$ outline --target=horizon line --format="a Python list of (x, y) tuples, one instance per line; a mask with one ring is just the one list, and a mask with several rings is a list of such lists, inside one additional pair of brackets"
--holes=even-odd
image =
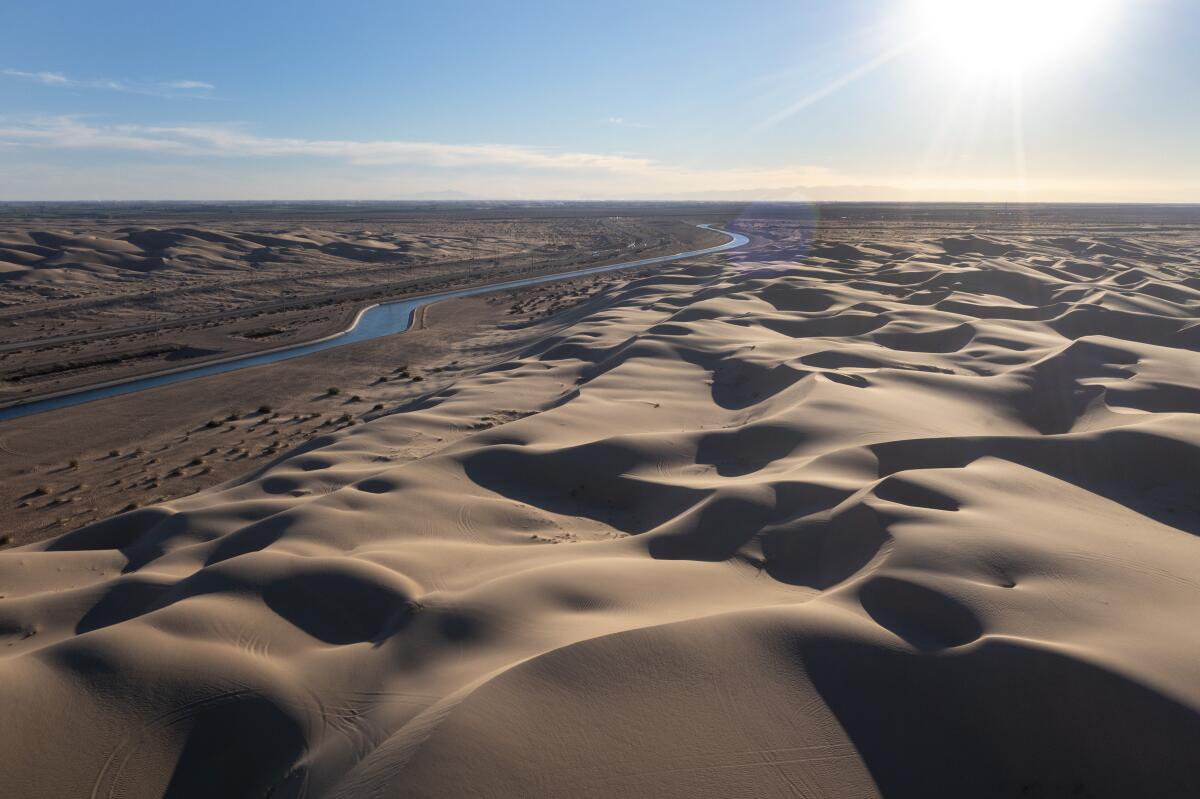
[(0, 205), (44, 204), (53, 205), (88, 204), (92, 205), (149, 204), (223, 204), (227, 205), (278, 204), (435, 204), (454, 205), (487, 204), (657, 204), (692, 205), (734, 205), (757, 204), (782, 205), (951, 205), (974, 206), (1002, 205), (1007, 206), (1162, 206), (1185, 207), (1200, 206), (1200, 199), (1184, 201), (1126, 200), (954, 200), (950, 199), (894, 200), (765, 199), (744, 198), (714, 199), (580, 198), (566, 199), (544, 198), (415, 198), (345, 199), (323, 198), (289, 199), (278, 198), (244, 199), (211, 198), (199, 199), (165, 199), (143, 198), (121, 199), (0, 199)]

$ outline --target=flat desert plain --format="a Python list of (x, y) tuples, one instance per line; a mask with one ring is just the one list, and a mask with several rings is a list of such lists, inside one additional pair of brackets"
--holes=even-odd
[(0, 553), (0, 768), (6, 797), (581, 797), (1187, 797), (1200, 795), (1200, 227), (1197, 208), (914, 208), (876, 212), (832, 205), (806, 216), (785, 208), (748, 209), (729, 226), (751, 237), (748, 248), (609, 282), (495, 356), (354, 426), (311, 438), (219, 486)]

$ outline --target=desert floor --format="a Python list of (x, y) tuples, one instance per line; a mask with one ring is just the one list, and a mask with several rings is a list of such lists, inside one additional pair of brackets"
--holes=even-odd
[[(304, 391), (260, 414), (247, 409), (212, 428), (177, 413), (155, 444), (156, 474), (221, 434), (257, 456), (229, 462), (241, 475), (192, 495), (131, 510), (50, 539), (0, 551), (0, 769), (9, 796), (608, 797), (1183, 797), (1200, 795), (1200, 541), (1200, 211), (1194, 208), (854, 208), (747, 208), (730, 224), (753, 239), (747, 250), (543, 292), (432, 308), (428, 327), (352, 356), (362, 405), (384, 407), (337, 422), (347, 398)], [(306, 386), (293, 364), (267, 368), (261, 381)], [(439, 323), (463, 328), (456, 345), (437, 341)], [(182, 475), (227, 458), (223, 443)], [(1, 429), (5, 447), (37, 447)]]

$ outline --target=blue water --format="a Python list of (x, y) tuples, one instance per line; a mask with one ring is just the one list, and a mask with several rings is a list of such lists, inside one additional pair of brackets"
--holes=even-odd
[(750, 240), (741, 234), (719, 231), (731, 237), (729, 241), (721, 245), (704, 249), (510, 281), (445, 292), (370, 306), (362, 311), (348, 330), (323, 339), (219, 361), (96, 386), (0, 409), (0, 421), (23, 417), (110, 397), (125, 395), (157, 387), (299, 357), (341, 346), (404, 332), (409, 328), (415, 311), (422, 306), (448, 299), (459, 298), (569, 279), (592, 274), (664, 263), (729, 250), (745, 245)]

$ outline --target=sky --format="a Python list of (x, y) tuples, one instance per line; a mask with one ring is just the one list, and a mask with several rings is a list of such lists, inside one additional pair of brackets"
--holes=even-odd
[(1200, 3), (1195, 0), (550, 0), (329, 1), (48, 0), (5, 4), (0, 11), (0, 200), (503, 199), (691, 199), (1200, 202)]

